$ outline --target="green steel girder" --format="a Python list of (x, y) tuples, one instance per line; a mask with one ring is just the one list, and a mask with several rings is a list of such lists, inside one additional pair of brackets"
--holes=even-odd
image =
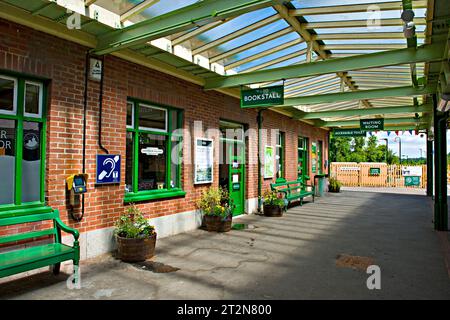
[(400, 87), (376, 89), (370, 90), (352, 91), (318, 95), (314, 95), (290, 98), (286, 98), (283, 106), (307, 105), (311, 104), (332, 103), (347, 101), (369, 99), (377, 99), (395, 97), (418, 96), (435, 93), (437, 88), (429, 86), (421, 88), (410, 86), (406, 86), (404, 87)]
[(408, 48), (353, 56), (306, 63), (277, 68), (268, 69), (228, 76), (220, 76), (206, 80), (205, 89), (213, 89), (231, 87), (237, 87), (243, 85), (281, 80), (285, 79), (305, 77), (344, 72), (361, 69), (366, 69), (404, 64), (434, 61), (441, 61), (444, 56), (445, 43), (438, 43), (420, 46), (416, 48)]
[[(391, 124), (392, 125), (411, 124), (415, 124), (419, 123), (421, 124), (426, 123), (426, 119), (422, 118), (418, 118), (418, 119), (408, 117), (410, 118), (392, 118), (384, 119), (384, 124), (387, 125)], [(325, 122), (320, 125), (322, 127), (331, 127), (352, 126), (358, 126), (359, 128), (360, 122), (359, 118), (358, 120), (351, 120), (335, 121), (331, 121)]]
[(151, 19), (143, 21), (122, 29), (113, 31), (104, 35), (99, 36), (97, 46), (92, 52), (98, 55), (106, 54), (132, 46), (190, 29), (196, 26), (200, 26), (223, 19), (236, 16), (259, 9), (282, 3), (284, 0), (229, 0), (225, 1), (219, 0), (205, 0)]
[(337, 117), (355, 116), (380, 115), (402, 113), (415, 113), (432, 112), (432, 104), (425, 104), (427, 105), (415, 106), (406, 106), (388, 107), (372, 108), (341, 110), (336, 110), (319, 112), (315, 112), (305, 113), (299, 116), (296, 116), (295, 119), (315, 119)]

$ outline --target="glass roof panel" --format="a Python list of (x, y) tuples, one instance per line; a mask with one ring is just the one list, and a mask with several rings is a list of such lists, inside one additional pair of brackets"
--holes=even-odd
[(124, 1), (120, 0), (96, 0), (95, 4), (117, 14), (121, 15), (143, 2), (145, 1), (143, 0), (128, 0)]

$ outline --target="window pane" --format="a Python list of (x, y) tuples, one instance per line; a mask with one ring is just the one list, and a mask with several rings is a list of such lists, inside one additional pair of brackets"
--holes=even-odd
[(14, 92), (15, 82), (12, 80), (7, 79), (3, 78), (0, 77), (0, 113), (2, 111), (1, 110), (10, 111), (10, 112), (14, 111)]
[(23, 148), (22, 171), (22, 202), (40, 201), (41, 188), (40, 187), (41, 169), (40, 171), (41, 161), (40, 143), (41, 133), (41, 124), (33, 122), (23, 122)]
[(182, 142), (176, 138), (174, 136), (172, 139), (172, 143), (171, 164), (171, 173), (170, 182), (171, 188), (175, 188), (180, 187), (179, 185), (178, 176), (178, 172), (179, 164), (181, 164), (182, 154), (181, 147), (182, 149)]
[(166, 145), (166, 136), (162, 136), (149, 134), (140, 134), (139, 141), (139, 158), (138, 189), (139, 191), (146, 190), (165, 189), (166, 173), (167, 172), (166, 167), (167, 154)]
[(16, 141), (15, 120), (10, 120), (0, 119), (0, 193), (0, 204), (14, 204), (15, 173), (15, 145)]
[(127, 120), (126, 125), (128, 126), (133, 127), (133, 103), (129, 102), (127, 104)]
[(133, 141), (134, 141), (133, 137), (134, 133), (132, 132), (127, 132), (126, 141), (126, 165), (125, 184), (126, 184), (125, 188), (126, 192), (132, 192), (133, 190), (132, 180), (133, 172), (133, 155), (134, 145)]
[(166, 126), (166, 110), (142, 105), (139, 105), (139, 125), (141, 128), (154, 129), (162, 131), (167, 131)]
[(223, 138), (242, 141), (244, 140), (244, 132), (243, 125), (235, 123), (233, 123), (225, 121), (220, 121), (220, 129), (222, 137)]
[(40, 113), (40, 87), (37, 85), (29, 83), (26, 83), (25, 96), (25, 113), (39, 115)]

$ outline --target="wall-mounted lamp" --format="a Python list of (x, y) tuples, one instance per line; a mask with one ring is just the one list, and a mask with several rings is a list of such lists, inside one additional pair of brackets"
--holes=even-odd
[(401, 18), (404, 22), (404, 26), (403, 31), (406, 38), (411, 38), (415, 36), (415, 25), (413, 21), (415, 15), (413, 10), (407, 9), (407, 10), (402, 11)]
[(443, 93), (440, 97), (437, 107), (438, 110), (442, 112), (446, 112), (450, 110), (450, 94), (446, 93)]

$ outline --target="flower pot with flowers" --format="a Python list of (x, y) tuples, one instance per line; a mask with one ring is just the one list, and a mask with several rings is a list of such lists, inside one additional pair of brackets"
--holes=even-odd
[(331, 177), (329, 180), (329, 184), (328, 186), (329, 192), (333, 192), (338, 193), (340, 192), (340, 189), (342, 185), (343, 184), (336, 179), (337, 178)]
[(264, 215), (267, 216), (282, 216), (283, 212), (283, 210), (286, 206), (285, 201), (282, 196), (283, 195), (274, 191), (266, 191), (263, 196), (261, 200), (263, 201), (263, 207)]
[(232, 214), (234, 207), (232, 199), (230, 199), (228, 192), (220, 187), (218, 188), (211, 187), (202, 192), (202, 196), (197, 203), (197, 205), (204, 215), (204, 222), (208, 231), (223, 232), (227, 232), (231, 230), (232, 218)]
[(117, 221), (115, 227), (115, 233), (118, 245), (118, 257), (125, 262), (139, 262), (144, 261), (150, 258), (154, 255), (157, 235), (154, 228), (143, 215), (141, 211), (134, 205), (133, 205), (128, 208), (127, 212), (121, 215)]

